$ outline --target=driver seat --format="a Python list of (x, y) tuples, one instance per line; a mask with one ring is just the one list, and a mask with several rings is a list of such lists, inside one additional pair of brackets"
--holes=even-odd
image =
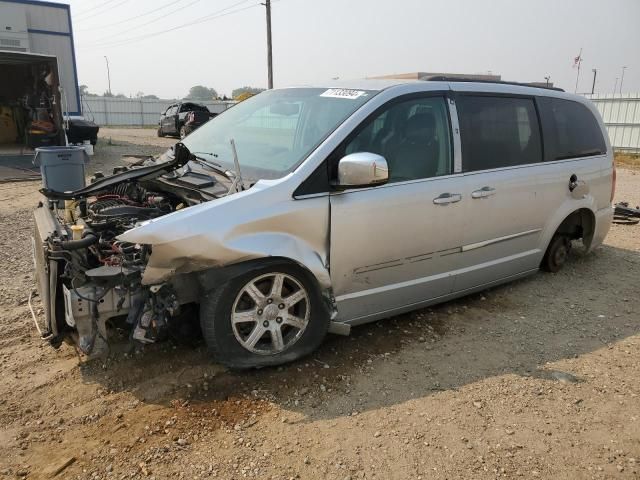
[(430, 111), (413, 114), (405, 123), (404, 132), (400, 141), (390, 147), (386, 157), (389, 163), (390, 179), (398, 181), (432, 177), (436, 175), (438, 167), (438, 161), (439, 143), (435, 137), (435, 117)]

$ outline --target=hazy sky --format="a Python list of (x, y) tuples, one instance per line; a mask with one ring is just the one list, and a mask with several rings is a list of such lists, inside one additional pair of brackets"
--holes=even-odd
[[(413, 71), (483, 73), (489, 71), (500, 74), (507, 81), (543, 81), (547, 74), (558, 87), (574, 92), (577, 71), (571, 65), (582, 47), (583, 60), (578, 91), (591, 91), (592, 69), (597, 68), (596, 92), (612, 92), (617, 78), (626, 64), (623, 88), (625, 92), (640, 92), (640, 0), (273, 0), (272, 12), (275, 87), (324, 81), (336, 77), (343, 79)], [(266, 87), (266, 39), (265, 12), (258, 0), (70, 0), (72, 10), (80, 84), (87, 84), (91, 92), (102, 93), (108, 88), (104, 55), (110, 59), (112, 92), (130, 95), (139, 91), (164, 97), (182, 97), (192, 85), (202, 84), (227, 94), (240, 85)], [(176, 28), (197, 21), (194, 25)]]

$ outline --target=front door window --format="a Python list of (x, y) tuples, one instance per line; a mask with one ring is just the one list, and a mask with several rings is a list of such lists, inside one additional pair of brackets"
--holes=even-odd
[(452, 174), (452, 150), (447, 108), (444, 97), (426, 97), (392, 103), (360, 128), (358, 134), (345, 146), (345, 154), (360, 152), (369, 152), (381, 155), (387, 160), (390, 174), (389, 182), (398, 182), (421, 179)]

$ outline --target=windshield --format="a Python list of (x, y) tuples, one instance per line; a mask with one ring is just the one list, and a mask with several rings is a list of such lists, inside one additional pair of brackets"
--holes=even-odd
[(228, 170), (235, 171), (230, 139), (235, 141), (242, 175), (245, 180), (272, 179), (279, 178), (294, 170), (319, 144), (349, 116), (373, 96), (375, 92), (361, 90), (314, 88), (294, 88), (266, 91), (240, 103), (208, 122), (182, 141), (194, 155), (215, 163)]

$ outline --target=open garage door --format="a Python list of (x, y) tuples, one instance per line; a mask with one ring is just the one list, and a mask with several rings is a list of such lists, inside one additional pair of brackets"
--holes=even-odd
[(38, 175), (30, 162), (35, 148), (42, 146), (65, 145), (62, 111), (62, 100), (60, 92), (57, 59), (53, 56), (22, 52), (0, 51), (0, 179), (10, 179)]

